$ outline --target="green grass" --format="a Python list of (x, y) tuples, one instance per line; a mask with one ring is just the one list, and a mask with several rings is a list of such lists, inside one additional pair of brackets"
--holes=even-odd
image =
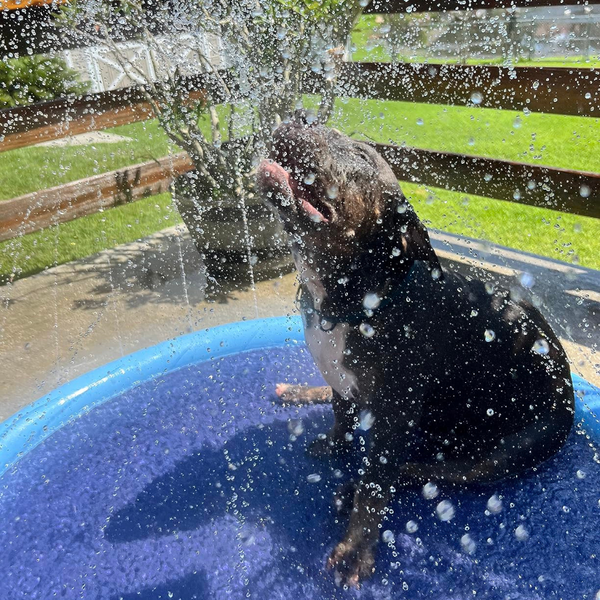
[[(396, 102), (341, 100), (337, 102), (332, 124), (348, 133), (378, 142), (389, 142), (422, 148), (477, 155), (596, 172), (600, 172), (600, 120), (588, 118), (492, 110), (479, 107), (456, 107)], [(402, 184), (421, 216), (432, 227), (595, 268), (600, 269), (600, 221), (568, 214), (410, 184)], [(155, 197), (84, 218), (0, 244), (0, 281), (30, 275), (47, 267), (84, 257), (106, 248), (138, 239), (179, 221), (168, 194)], [(68, 147), (31, 147), (2, 153), (0, 164), (0, 200), (161, 157), (174, 150), (155, 120), (107, 130), (132, 139), (114, 144)]]
[(105, 131), (132, 139), (115, 143), (100, 143), (82, 146), (62, 146), (56, 147), (40, 146), (28, 147), (2, 153), (0, 165), (0, 200), (16, 197), (24, 194), (74, 181), (141, 162), (163, 157), (169, 153), (170, 146), (167, 138), (156, 121), (152, 120), (113, 128)]
[[(377, 17), (373, 15), (365, 15), (360, 18), (352, 34), (352, 45), (354, 49), (352, 53), (352, 61), (372, 61), (389, 62), (391, 58), (383, 43), (378, 43), (373, 48), (369, 48), (369, 39), (373, 35)], [(600, 55), (594, 55), (589, 57), (567, 57), (535, 58), (531, 61), (521, 57), (513, 63), (518, 66), (542, 66), (551, 67), (573, 66), (581, 68), (600, 68)], [(403, 62), (415, 62), (456, 63), (461, 62), (460, 58), (434, 58), (419, 53), (400, 57)], [(503, 57), (496, 58), (474, 59), (467, 59), (465, 64), (501, 64), (505, 62)]]
[(32, 275), (49, 267), (89, 256), (103, 250), (136, 240), (181, 222), (179, 216), (172, 203), (170, 194), (166, 193), (145, 199), (104, 212), (91, 215), (18, 238), (7, 241), (0, 244), (0, 283)]

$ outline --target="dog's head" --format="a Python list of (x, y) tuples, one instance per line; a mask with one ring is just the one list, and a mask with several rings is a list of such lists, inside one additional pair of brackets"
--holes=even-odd
[(307, 113), (299, 111), (292, 120), (281, 125), (275, 132), (272, 155), (259, 166), (257, 177), (258, 188), (263, 197), (277, 212), (291, 237), (297, 264), (301, 261), (308, 262), (328, 289), (327, 280), (334, 282), (358, 272), (361, 277), (352, 283), (368, 290), (375, 287), (375, 275), (399, 278), (409, 270), (414, 260), (423, 260), (429, 263), (430, 269), (439, 269), (439, 262), (430, 244), (427, 232), (401, 191), (393, 171), (373, 147), (313, 121)]

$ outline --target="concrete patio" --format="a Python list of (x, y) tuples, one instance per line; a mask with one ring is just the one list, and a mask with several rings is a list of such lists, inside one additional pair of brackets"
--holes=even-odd
[[(63, 265), (0, 288), (0, 421), (5, 419), (59, 385), (119, 357), (179, 335), (233, 321), (291, 314), (295, 312), (294, 301), (296, 285), (293, 273), (257, 283), (254, 291), (248, 287), (223, 286), (220, 293), (206, 297), (207, 282), (201, 272), (201, 260), (184, 228), (176, 226), (141, 241), (105, 251), (87, 259)], [(598, 350), (600, 339), (600, 272), (448, 234), (432, 232), (432, 241), (445, 267), (467, 273), (479, 272), (480, 276), (531, 298), (542, 310), (562, 339), (572, 362), (572, 370), (600, 386), (600, 361)]]

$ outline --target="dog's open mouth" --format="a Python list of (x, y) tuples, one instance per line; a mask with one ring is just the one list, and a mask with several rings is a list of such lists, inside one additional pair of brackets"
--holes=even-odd
[(327, 224), (331, 221), (333, 214), (331, 207), (325, 202), (316, 197), (316, 194), (308, 194), (304, 185), (298, 183), (294, 177), (278, 163), (271, 160), (263, 160), (258, 169), (257, 175), (259, 188), (266, 199), (284, 214), (288, 214), (295, 209), (313, 222)]

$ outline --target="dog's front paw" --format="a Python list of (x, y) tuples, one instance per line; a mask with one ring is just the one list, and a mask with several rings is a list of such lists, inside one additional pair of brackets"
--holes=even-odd
[(336, 546), (329, 558), (327, 564), (327, 569), (334, 570), (335, 581), (337, 585), (346, 585), (354, 588), (358, 588), (363, 580), (368, 578), (374, 573), (375, 553), (373, 544), (356, 543), (347, 538)]

